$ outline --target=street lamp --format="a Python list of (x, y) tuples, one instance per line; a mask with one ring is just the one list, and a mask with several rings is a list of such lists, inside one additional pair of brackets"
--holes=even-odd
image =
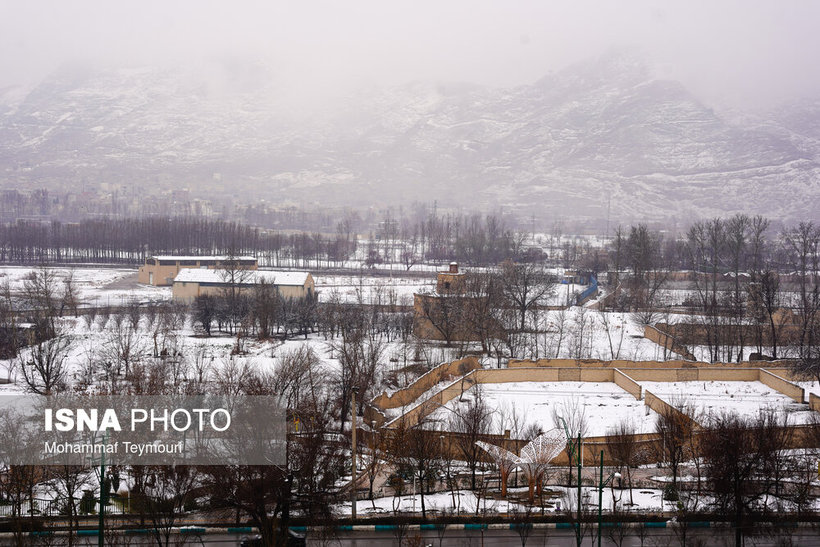
[(610, 474), (608, 478), (604, 481), (603, 474), (603, 461), (604, 451), (601, 449), (600, 456), (599, 487), (598, 488), (599, 493), (598, 508), (598, 528), (597, 532), (598, 538), (598, 547), (601, 547), (602, 510), (602, 493), (605, 486), (610, 483), (613, 478), (621, 479), (621, 474), (617, 472)]

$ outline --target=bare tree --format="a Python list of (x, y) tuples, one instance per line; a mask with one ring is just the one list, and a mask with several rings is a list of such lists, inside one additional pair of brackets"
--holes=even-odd
[(820, 229), (810, 222), (801, 222), (794, 228), (784, 233), (784, 239), (791, 262), (798, 274), (799, 296), (797, 311), (799, 323), (798, 346), (799, 358), (795, 367), (799, 373), (809, 375), (820, 381), (820, 284), (818, 284), (818, 271), (820, 271)]
[(773, 473), (776, 467), (783, 463), (777, 460), (779, 454), (785, 447), (785, 437), (776, 434), (781, 427), (773, 428), (772, 415), (765, 412), (752, 419), (741, 417), (736, 414), (725, 414), (713, 417), (702, 439), (706, 473), (719, 510), (733, 521), (735, 532), (735, 545), (741, 547), (746, 530), (752, 525), (758, 512), (767, 512), (766, 504), (760, 504), (773, 491), (775, 479)]
[(518, 505), (514, 505), (510, 512), (511, 518), (511, 527), (513, 527), (518, 535), (521, 542), (522, 547), (526, 547), (527, 541), (528, 541), (533, 530), (533, 505), (525, 505), (522, 507)]
[(497, 338), (503, 335), (501, 321), (499, 321), (498, 312), (503, 305), (503, 300), (500, 281), (497, 275), (487, 272), (470, 272), (465, 275), (465, 305), (466, 309), (463, 318), (468, 331), (481, 339), (482, 350), (489, 355), (493, 338)]
[(284, 352), (279, 356), (274, 372), (271, 376), (271, 389), (283, 398), (288, 408), (298, 408), (309, 402), (316, 402), (321, 397), (321, 373), (318, 368), (322, 361), (310, 345), (301, 345)]
[[(153, 540), (158, 547), (172, 546), (172, 534), (187, 506), (193, 499), (191, 495), (194, 488), (198, 483), (198, 470), (194, 467), (178, 465), (174, 466), (132, 466), (131, 508), (139, 517), (141, 522), (147, 522)], [(104, 480), (102, 488), (110, 488), (108, 480)]]
[(470, 391), (472, 398), (466, 401), (466, 405), (461, 405), (454, 412), (450, 420), (449, 430), (456, 433), (455, 443), (463, 460), (468, 466), (471, 476), (471, 489), (476, 490), (476, 470), (484, 452), (475, 442), (486, 439), (492, 426), (492, 411), (485, 402), (481, 385), (476, 385)]
[(22, 305), (31, 315), (37, 331), (38, 339), (50, 338), (55, 335), (56, 331), (55, 321), (59, 314), (60, 302), (57, 275), (55, 271), (45, 266), (41, 266), (31, 272), (24, 281), (22, 293)]
[(18, 333), (16, 307), (8, 279), (6, 278), (0, 284), (0, 359), (10, 359), (16, 357), (20, 341)]
[(620, 354), (623, 344), (625, 330), (624, 326), (618, 326), (613, 324), (611, 313), (604, 311), (598, 312), (598, 317), (602, 325), (607, 336), (609, 351), (609, 360), (615, 360), (620, 359)]
[(725, 227), (725, 222), (718, 217), (706, 222), (697, 222), (689, 229), (687, 244), (694, 273), (694, 283), (699, 302), (700, 314), (710, 353), (711, 362), (719, 361), (720, 351), (722, 343), (721, 334), (725, 331), (721, 327), (721, 307), (727, 302), (722, 297), (722, 289), (719, 294), (718, 273), (723, 261), (723, 257), (726, 244)]
[(572, 342), (569, 349), (570, 357), (578, 360), (591, 357), (592, 338), (590, 331), (592, 328), (593, 318), (588, 309), (582, 306), (574, 307)]
[[(554, 427), (564, 430), (567, 438), (567, 455), (573, 450), (576, 455), (580, 454), (581, 446), (577, 446), (577, 439), (580, 437), (582, 441), (588, 434), (588, 422), (582, 400), (578, 397), (573, 396), (568, 398), (563, 399), (560, 404), (553, 406), (551, 413)], [(573, 465), (572, 458), (568, 458), (568, 486), (572, 486), (573, 482)]]
[(518, 330), (524, 331), (526, 326), (526, 312), (541, 304), (554, 292), (556, 284), (555, 278), (535, 264), (530, 263), (516, 264), (510, 261), (505, 261), (501, 267), (501, 290), (509, 305), (517, 310), (519, 318)]
[(62, 292), (60, 296), (61, 300), (60, 307), (60, 315), (62, 315), (63, 310), (67, 308), (76, 317), (78, 314), (78, 309), (80, 302), (79, 292), (75, 280), (75, 273), (74, 269), (69, 269), (62, 281), (63, 285)]
[(73, 545), (75, 540), (74, 532), (79, 526), (77, 501), (79, 502), (82, 490), (89, 485), (92, 473), (88, 467), (81, 465), (62, 465), (60, 466), (49, 466), (48, 471), (47, 482), (56, 499), (62, 501), (60, 511), (67, 518), (68, 526), (68, 546)]
[(632, 468), (637, 464), (638, 450), (638, 446), (636, 440), (636, 429), (634, 423), (627, 420), (623, 420), (607, 431), (606, 442), (608, 451), (610, 456), (617, 466), (617, 470), (621, 475), (619, 482), (622, 489), (623, 475), (625, 475), (630, 497), (630, 505), (634, 505), (632, 482)]
[(125, 313), (127, 317), (130, 327), (135, 330), (138, 330), (140, 325), (140, 321), (142, 317), (142, 309), (138, 300), (132, 298), (128, 303), (125, 308)]
[(37, 343), (28, 350), (25, 355), (20, 354), (18, 367), (22, 374), (26, 385), (29, 391), (43, 395), (49, 395), (53, 392), (64, 388), (68, 379), (69, 370), (65, 362), (73, 343), (67, 335), (60, 335), (53, 338)]
[(772, 349), (772, 358), (777, 359), (780, 334), (783, 324), (784, 314), (776, 313), (782, 308), (782, 293), (780, 287), (780, 277), (777, 272), (770, 270), (765, 270), (757, 277), (753, 279), (754, 283), (750, 285), (749, 290), (751, 294), (752, 306), (752, 314), (756, 322), (760, 327), (760, 335), (757, 342), (758, 351), (762, 353), (763, 345), (763, 329), (765, 324), (768, 332), (768, 342)]
[(339, 403), (340, 430), (343, 430), (348, 414), (353, 387), (359, 389), (362, 396), (358, 408), (359, 413), (363, 410), (365, 400), (374, 394), (381, 362), (386, 346), (381, 332), (374, 328), (372, 315), (368, 314), (364, 305), (355, 305), (346, 308), (340, 327), (341, 338), (337, 338), (328, 342), (328, 346), (332, 353), (336, 355), (341, 365), (334, 379), (336, 384)]
[(689, 444), (692, 438), (692, 430), (695, 426), (695, 422), (690, 416), (690, 405), (684, 401), (674, 401), (671, 406), (667, 405), (664, 410), (658, 413), (655, 429), (660, 438), (657, 445), (659, 458), (672, 472), (671, 493), (677, 498), (679, 468), (686, 459), (689, 449)]
[(458, 293), (449, 293), (451, 294), (436, 295), (428, 294), (416, 295), (421, 313), (421, 318), (425, 319), (440, 335), (448, 347), (457, 339), (466, 335), (465, 328), (466, 307), (464, 294)]
[[(726, 246), (729, 257), (729, 264), (733, 278), (732, 288), (729, 299), (729, 309), (731, 316), (731, 323), (735, 336), (730, 339), (730, 345), (737, 343), (737, 362), (742, 361), (746, 343), (745, 336), (745, 320), (746, 282), (741, 280), (747, 252), (749, 232), (752, 224), (750, 218), (743, 214), (738, 214), (726, 221)], [(731, 362), (731, 348), (727, 360)]]
[(99, 349), (98, 359), (102, 362), (107, 370), (112, 374), (129, 376), (132, 364), (140, 359), (144, 350), (142, 338), (138, 332), (129, 324), (121, 323), (108, 333), (105, 340)]
[(426, 513), (425, 494), (431, 482), (435, 480), (437, 466), (441, 460), (439, 453), (442, 448), (438, 432), (431, 429), (433, 424), (419, 412), (413, 419), (400, 419), (397, 427), (393, 428), (391, 432), (391, 453), (396, 466), (407, 473), (415, 476), (421, 496), (422, 519), (426, 519)]
[[(613, 509), (611, 517), (614, 522), (603, 530), (603, 535), (617, 547), (622, 547), (628, 544), (628, 538), (633, 535), (634, 529), (630, 526), (628, 521), (629, 515), (628, 513), (618, 509)], [(638, 523), (642, 526), (644, 523)]]

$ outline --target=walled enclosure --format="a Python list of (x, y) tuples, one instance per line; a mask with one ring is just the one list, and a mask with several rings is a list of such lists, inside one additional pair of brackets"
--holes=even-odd
[[(745, 363), (731, 367), (724, 365), (683, 361), (659, 362), (550, 360), (530, 361), (512, 360), (506, 369), (474, 369), (455, 380), (439, 392), (424, 400), (419, 400), (425, 393), (424, 386), (439, 383), (433, 378), (441, 378), (441, 371), (455, 371), (467, 360), (441, 365), (406, 388), (390, 397), (381, 394), (371, 402), (377, 411), (381, 404), (397, 405), (382, 408), (408, 407), (403, 414), (383, 425), (387, 432), (394, 431), (402, 422), (410, 427), (423, 422), (425, 417), (442, 405), (461, 395), (475, 384), (526, 382), (578, 381), (583, 382), (613, 382), (657, 413), (680, 413), (669, 402), (641, 387), (640, 381), (668, 382), (691, 381), (758, 381), (797, 402), (803, 403), (805, 396), (803, 388), (791, 382), (792, 375), (787, 368), (760, 368), (754, 364), (777, 365), (769, 362)], [(610, 461), (605, 437), (589, 437), (585, 439), (584, 465), (593, 465), (601, 449), (605, 452), (605, 461)], [(485, 436), (484, 441), (517, 451), (524, 445), (523, 441), (496, 434)], [(457, 433), (435, 430), (428, 432), (438, 438), (443, 436), (442, 444), (453, 457), (457, 457)], [(808, 426), (789, 426), (793, 448), (804, 447)], [(658, 436), (652, 433), (635, 435), (636, 442), (649, 447), (658, 441)], [(810, 394), (810, 409), (817, 411), (820, 407), (820, 397)], [(568, 457), (565, 451), (553, 460), (554, 465), (567, 464)], [(470, 366), (477, 366), (477, 360), (468, 362)], [(700, 429), (700, 424), (693, 422), (694, 429)]]

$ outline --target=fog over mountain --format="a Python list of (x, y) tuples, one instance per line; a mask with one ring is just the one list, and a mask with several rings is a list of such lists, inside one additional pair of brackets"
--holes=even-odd
[(0, 174), (4, 186), (66, 188), (104, 182), (166, 188), (186, 186), (203, 198), (233, 196), (241, 200), (265, 199), (271, 202), (365, 205), (437, 200), (444, 205), (483, 208), (517, 208), (527, 213), (605, 217), (608, 207), (613, 218), (687, 218), (742, 210), (786, 218), (815, 218), (820, 207), (820, 102), (796, 101), (753, 115), (724, 115), (704, 104), (680, 82), (656, 77), (654, 69), (632, 50), (616, 50), (557, 71), (529, 85), (502, 88), (467, 84), (436, 84), (420, 82), (390, 87), (371, 87), (311, 109), (301, 109), (269, 64), (231, 60), (184, 68), (60, 69), (29, 90), (11, 86), (0, 91)]

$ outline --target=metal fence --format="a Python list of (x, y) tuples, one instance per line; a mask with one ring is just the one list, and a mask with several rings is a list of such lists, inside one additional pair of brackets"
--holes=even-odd
[[(9, 518), (18, 515), (25, 517), (35, 516), (52, 517), (67, 515), (67, 499), (46, 499), (36, 498), (32, 500), (27, 499), (18, 504), (13, 504), (0, 500), (0, 518)], [(128, 500), (115, 498), (106, 505), (106, 514), (125, 514), (128, 509)], [(97, 514), (99, 507), (96, 499), (94, 502), (93, 511), (89, 513), (82, 511), (83, 505), (81, 499), (74, 499), (75, 515)]]
[(590, 276), (591, 281), (589, 286), (585, 290), (580, 293), (576, 294), (576, 305), (581, 305), (586, 300), (590, 297), (597, 293), (598, 289), (598, 281), (596, 276), (594, 275)]

